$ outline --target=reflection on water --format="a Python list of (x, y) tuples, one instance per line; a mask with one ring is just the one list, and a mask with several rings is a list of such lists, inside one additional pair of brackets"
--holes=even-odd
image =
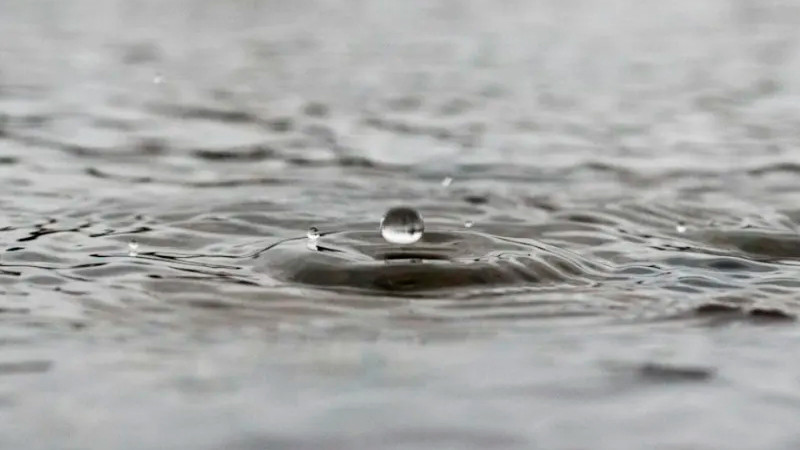
[(800, 238), (797, 233), (800, 64), (800, 8), (786, 2), (621, 2), (341, 1), (78, 0), (71, 2), (3, 2), (0, 8), (0, 324), (0, 447), (18, 448), (638, 448), (643, 441), (667, 448), (796, 448), (797, 362), (785, 356), (800, 338), (793, 320), (800, 311)]

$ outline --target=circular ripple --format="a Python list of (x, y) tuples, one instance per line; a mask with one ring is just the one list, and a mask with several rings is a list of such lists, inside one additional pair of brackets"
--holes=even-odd
[(599, 269), (578, 255), (544, 244), (518, 241), (470, 232), (428, 232), (417, 244), (404, 246), (387, 244), (377, 232), (348, 231), (326, 234), (320, 238), (315, 249), (302, 239), (287, 240), (259, 254), (256, 268), (282, 281), (329, 288), (351, 288), (382, 293), (404, 293), (444, 289), (518, 285), (588, 284), (592, 282), (592, 274)]

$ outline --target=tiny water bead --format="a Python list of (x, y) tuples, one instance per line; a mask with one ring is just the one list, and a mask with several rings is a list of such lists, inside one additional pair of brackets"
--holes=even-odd
[(420, 240), (424, 231), (424, 222), (422, 216), (415, 209), (407, 207), (395, 207), (386, 212), (381, 221), (380, 230), (382, 236), (388, 243), (405, 245), (414, 243)]
[(678, 222), (676, 226), (676, 231), (679, 233), (685, 233), (687, 230), (686, 224), (685, 223), (681, 221), (682, 222)]
[(474, 222), (470, 220), (466, 220), (468, 221), (465, 221), (464, 226), (466, 228), (471, 228), (474, 224)]
[(449, 177), (445, 177), (441, 182), (441, 186), (445, 188), (449, 187), (453, 181), (453, 178), (448, 176)]
[(138, 256), (138, 254), (139, 244), (137, 240), (133, 239), (129, 241), (128, 246), (128, 254), (130, 257), (134, 257)]
[(307, 234), (307, 248), (314, 251), (318, 250), (317, 245), (320, 234), (319, 230), (313, 226), (308, 229)]

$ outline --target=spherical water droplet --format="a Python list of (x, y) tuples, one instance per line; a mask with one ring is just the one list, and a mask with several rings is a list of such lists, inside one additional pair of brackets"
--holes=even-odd
[(129, 252), (128, 250), (128, 255), (132, 257), (136, 257), (138, 255), (139, 243), (134, 239), (133, 239), (129, 241), (128, 246)]
[(445, 188), (449, 187), (453, 181), (453, 178), (448, 176), (449, 177), (445, 177), (441, 182), (441, 186)]
[(681, 221), (676, 225), (676, 231), (679, 233), (685, 233), (687, 230), (686, 224), (685, 223)]
[(381, 221), (380, 228), (381, 234), (386, 241), (395, 244), (412, 244), (418, 241), (422, 237), (424, 230), (424, 224), (422, 216), (416, 210), (406, 207), (397, 207), (391, 209), (386, 213)]
[(474, 224), (474, 222), (470, 220), (468, 220), (464, 223), (464, 227), (467, 228), (471, 228)]

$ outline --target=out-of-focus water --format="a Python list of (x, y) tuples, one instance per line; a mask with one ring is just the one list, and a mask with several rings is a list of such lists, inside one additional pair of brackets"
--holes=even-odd
[[(800, 57), (800, 5), (789, 1), (428, 1), (415, 1), (3, 0), (0, 8), (0, 447), (35, 449), (489, 448), (622, 449), (799, 448), (800, 363), (794, 358), (800, 335), (794, 320), (800, 309)], [(424, 216), (425, 233), (417, 244), (391, 245), (378, 232), (383, 212), (405, 204)]]

